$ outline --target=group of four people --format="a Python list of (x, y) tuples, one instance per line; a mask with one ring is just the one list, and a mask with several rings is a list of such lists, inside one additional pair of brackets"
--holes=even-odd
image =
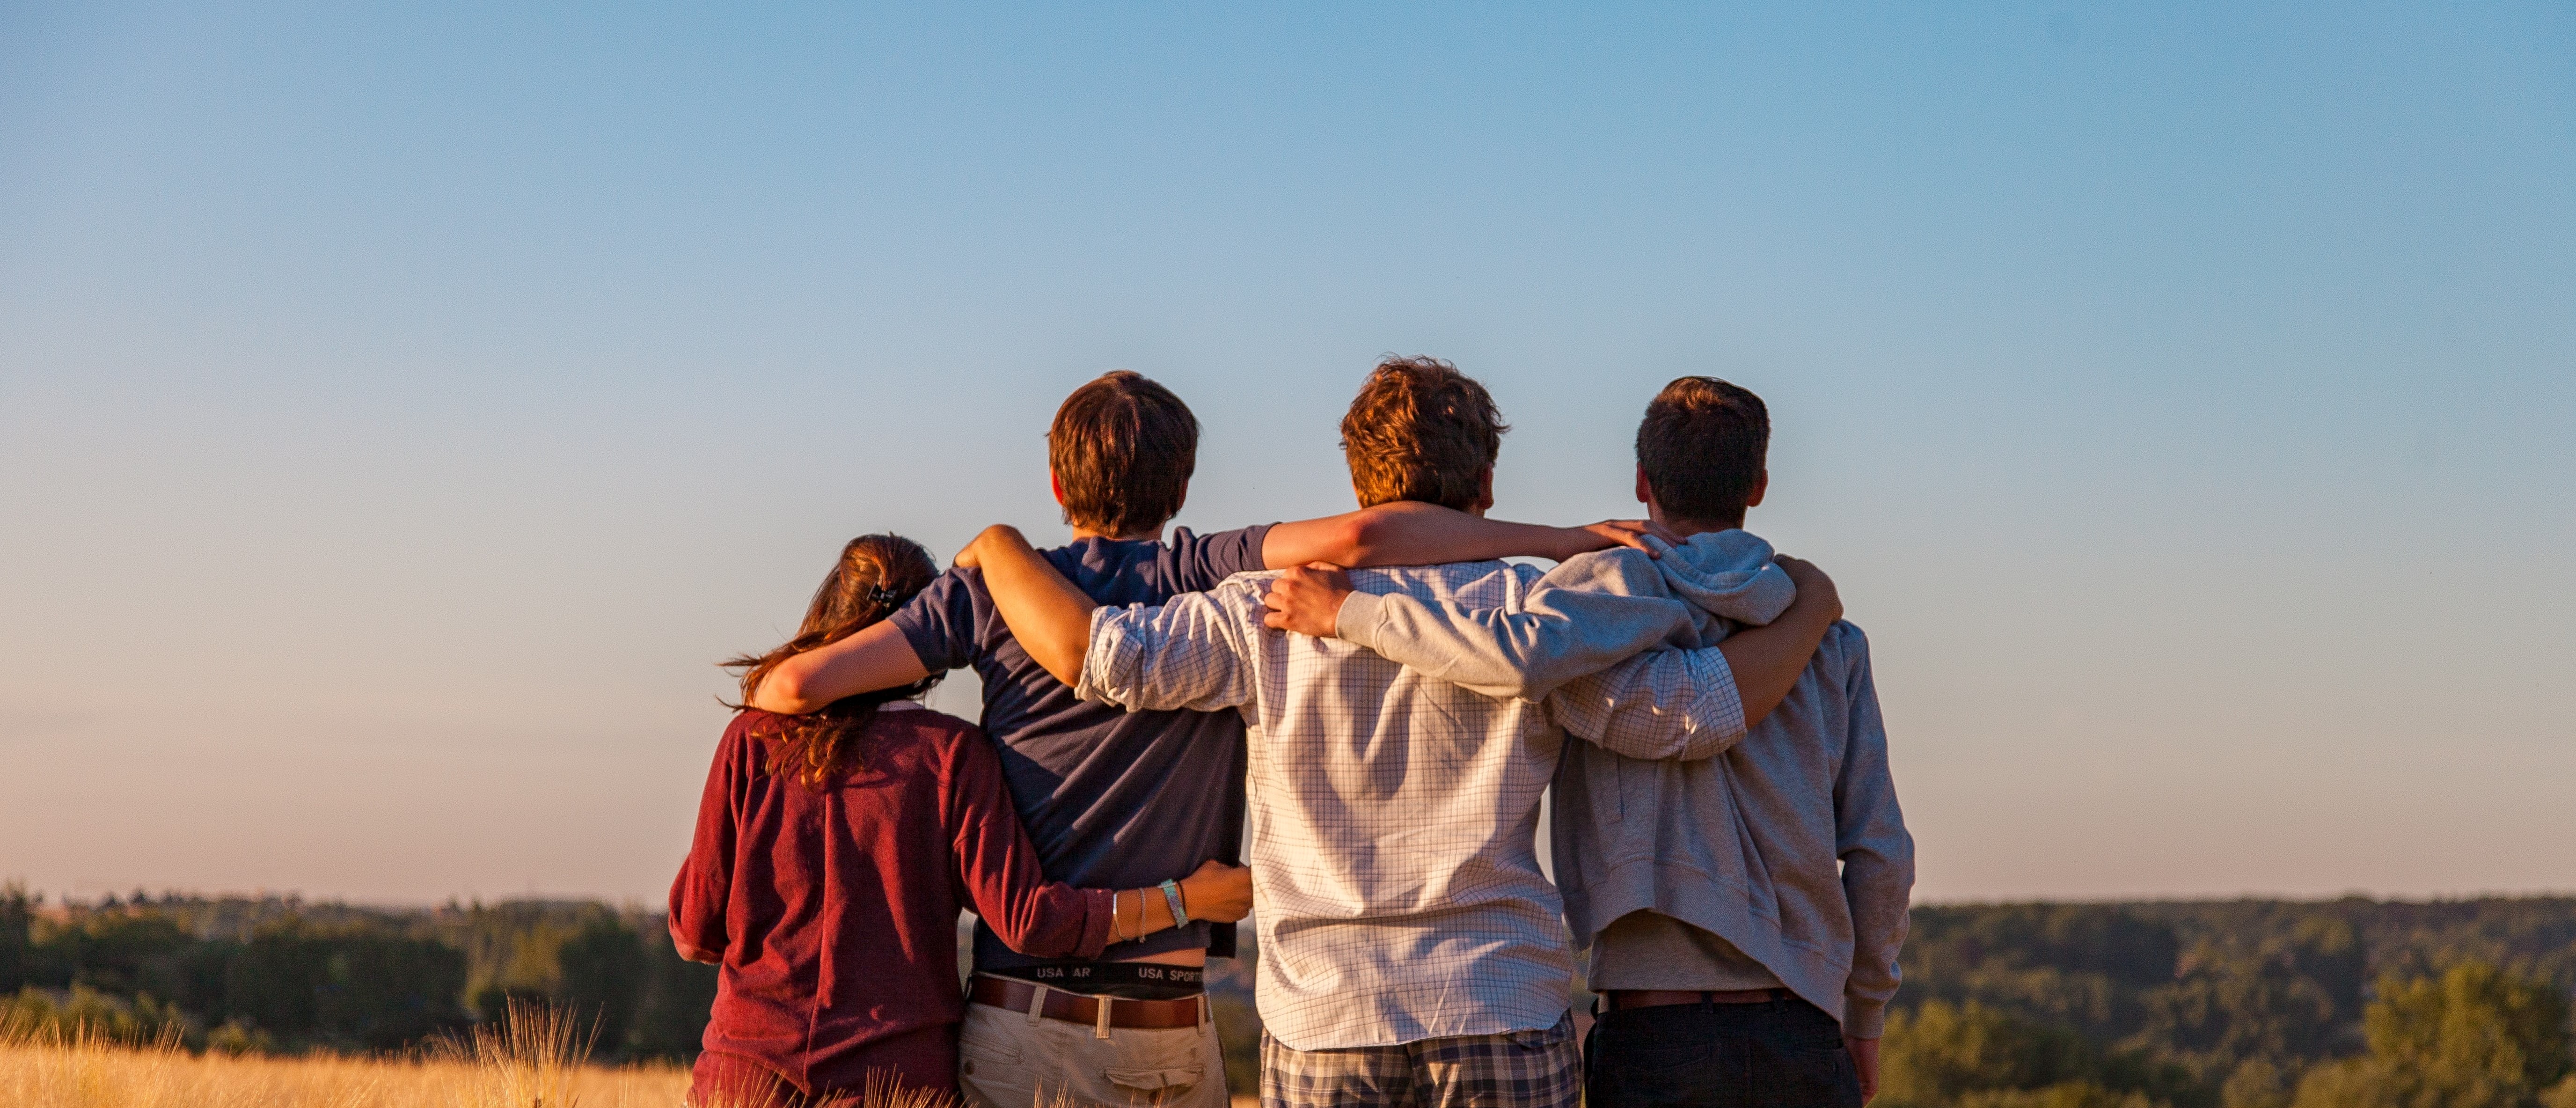
[[(1206, 958), (1235, 955), (1234, 922), (1257, 905), (1263, 1105), (1859, 1105), (1875, 1085), (1876, 1045), (1907, 920), (1913, 853), (1894, 795), (1866, 650), (1826, 575), (1742, 530), (1767, 488), (1768, 411), (1754, 394), (1712, 377), (1678, 378), (1654, 398), (1638, 431), (1636, 492), (1650, 518), (1560, 529), (1486, 519), (1504, 424), (1487, 390), (1442, 361), (1407, 357), (1376, 366), (1340, 426), (1359, 512), (1206, 535), (1164, 530), (1188, 492), (1199, 426), (1177, 396), (1135, 373), (1105, 374), (1068, 397), (1048, 431), (1051, 480), (1075, 541), (1039, 552), (1010, 527), (988, 528), (943, 575), (915, 543), (880, 534), (849, 543), (788, 644), (739, 660), (744, 706), (720, 745), (669, 917), (681, 953), (723, 966), (692, 1096), (828, 1103), (876, 1081), (1005, 1108), (1055, 1104), (1222, 1106), (1230, 1100), (1203, 981)], [(946, 670), (972, 665), (983, 682), (982, 729), (913, 704)], [(1604, 1005), (1582, 1050), (1568, 1008), (1576, 948)], [(959, 990), (953, 928), (961, 907), (977, 912), (973, 977)], [(1542, 796), (1553, 784), (1553, 883), (1537, 863)], [(1517, 555), (1558, 560), (1551, 572), (1500, 560)]]

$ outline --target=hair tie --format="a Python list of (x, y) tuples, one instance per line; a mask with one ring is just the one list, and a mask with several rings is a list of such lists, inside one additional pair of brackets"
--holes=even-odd
[(871, 602), (883, 607), (892, 608), (898, 605), (900, 598), (897, 593), (887, 589), (881, 585), (870, 585), (867, 597)]

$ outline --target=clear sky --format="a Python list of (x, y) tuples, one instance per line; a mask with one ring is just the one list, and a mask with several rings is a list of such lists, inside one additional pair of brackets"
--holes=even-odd
[(1185, 524), (1204, 530), (1349, 508), (1333, 423), (1378, 354), (1442, 355), (1491, 386), (1509, 419), (1496, 515), (1565, 523), (1628, 514), (1633, 422), (1665, 379), (1715, 373), (1761, 392), (1775, 412), (1772, 496), (1751, 527), (1830, 570), (1871, 641), (1926, 899), (2571, 890), (2576, 872), (2576, 8), (2561, 5), (2033, 5), (1314, 6), (424, 5), (429, 10), (9, 4), (0, 19), (0, 875), (84, 897), (141, 886), (418, 901), (544, 893), (657, 899), (668, 886), (724, 712), (718, 658), (778, 641), (845, 537), (891, 528), (947, 554), (989, 521), (1063, 535), (1045, 488), (1043, 425), (1064, 392), (1104, 369), (1136, 368), (1176, 388), (1207, 428)]

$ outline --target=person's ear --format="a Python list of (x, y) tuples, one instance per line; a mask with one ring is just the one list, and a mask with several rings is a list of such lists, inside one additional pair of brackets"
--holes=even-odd
[(1650, 484), (1642, 465), (1636, 467), (1634, 490), (1635, 499), (1640, 503), (1648, 504), (1651, 508), (1653, 504)]
[(1493, 486), (1494, 482), (1494, 468), (1489, 464), (1479, 473), (1479, 493), (1474, 514), (1481, 516), (1492, 508), (1494, 504)]
[(1050, 468), (1049, 480), (1051, 493), (1055, 501), (1061, 508), (1065, 506), (1066, 498), (1060, 477)]
[(1745, 501), (1745, 507), (1750, 508), (1761, 504), (1767, 491), (1768, 479), (1767, 467), (1760, 474), (1752, 491)]

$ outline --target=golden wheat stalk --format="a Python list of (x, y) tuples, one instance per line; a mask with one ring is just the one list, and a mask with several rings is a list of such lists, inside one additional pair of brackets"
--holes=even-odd
[[(538, 1003), (511, 1002), (502, 1022), (443, 1039), (411, 1057), (351, 1056), (319, 1052), (293, 1057), (186, 1052), (173, 1031), (144, 1046), (121, 1042), (91, 1025), (0, 1027), (0, 1104), (12, 1108), (682, 1108), (689, 1088), (689, 1071), (669, 1064), (609, 1068), (587, 1064), (596, 1027), (587, 1031), (573, 1013)], [(944, 1095), (895, 1089), (891, 1073), (876, 1073), (853, 1108), (935, 1108), (952, 1103)], [(689, 1108), (777, 1108), (761, 1103), (696, 1104)]]

